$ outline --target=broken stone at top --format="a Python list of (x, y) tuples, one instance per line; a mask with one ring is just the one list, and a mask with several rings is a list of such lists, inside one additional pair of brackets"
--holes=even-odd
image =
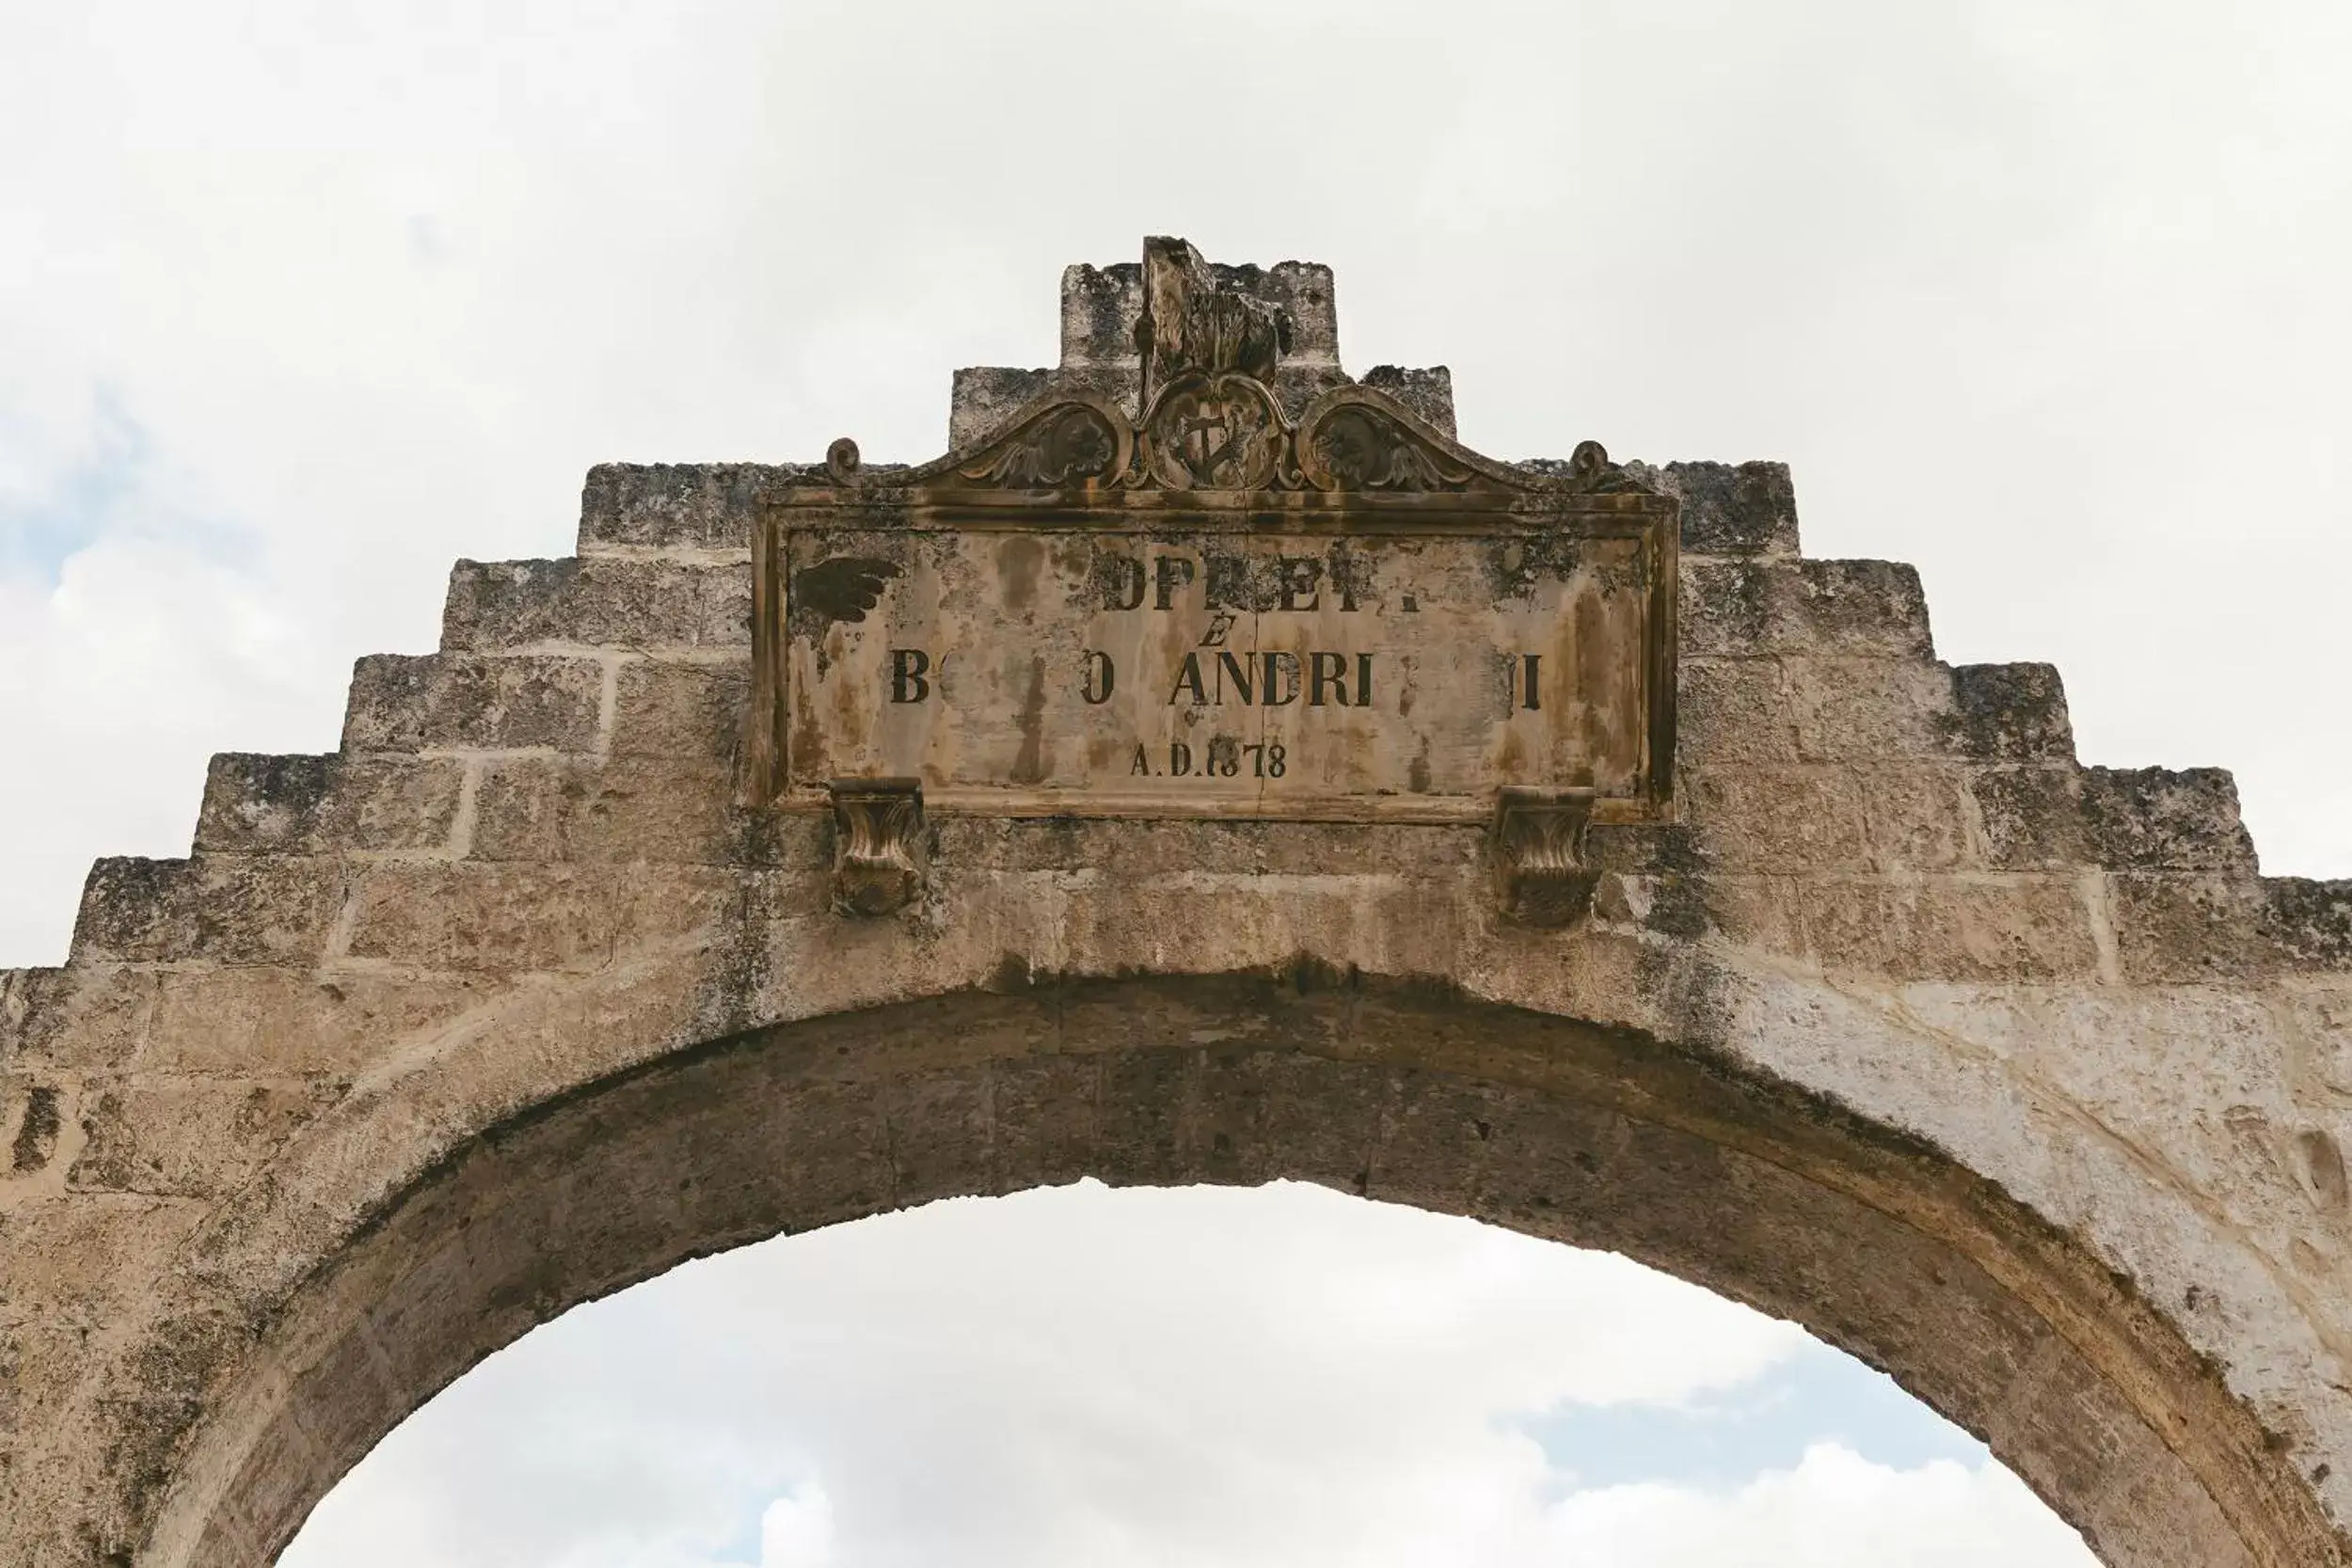
[(1219, 282), (1197, 249), (1182, 238), (1152, 237), (1146, 239), (1141, 273), (1143, 308), (1133, 331), (1140, 363), (1142, 400), (1146, 405), (1170, 382), (1188, 372), (1238, 372), (1270, 384), (1275, 380), (1278, 365), (1293, 336), (1293, 317), (1286, 308)]
[[(1057, 369), (968, 368), (955, 372), (949, 439), (960, 450), (987, 436), (1015, 411), (1048, 392), (1078, 392), (1105, 398), (1138, 419), (1151, 395), (1184, 370), (1237, 372), (1267, 384), (1287, 415), (1294, 418), (1318, 394), (1354, 382), (1340, 367), (1332, 269), (1320, 263), (1290, 261), (1268, 267), (1211, 263), (1184, 238), (1148, 237), (1142, 263), (1073, 264), (1062, 273), (1060, 364)], [(1361, 383), (1391, 397), (1450, 436), (1455, 430), (1449, 372), (1443, 367), (1410, 370), (1383, 366), (1369, 372)]]

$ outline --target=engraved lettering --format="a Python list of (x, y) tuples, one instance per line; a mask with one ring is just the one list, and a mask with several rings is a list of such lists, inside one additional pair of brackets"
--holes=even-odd
[(1370, 653), (1359, 653), (1357, 659), (1357, 678), (1356, 705), (1368, 708), (1373, 704), (1372, 686), (1373, 657)]
[(1200, 646), (1210, 647), (1222, 647), (1231, 629), (1235, 623), (1236, 617), (1230, 610), (1218, 610), (1214, 615), (1210, 625), (1200, 641)]
[(1327, 689), (1338, 705), (1350, 705), (1345, 659), (1342, 653), (1316, 652), (1310, 654), (1310, 682), (1309, 707), (1327, 706)]
[(1253, 668), (1246, 654), (1238, 657), (1231, 651), (1220, 651), (1217, 656), (1218, 671), (1216, 703), (1222, 705), (1226, 700), (1226, 685), (1229, 678), (1238, 690), (1237, 701), (1245, 706), (1253, 701)]
[(1255, 610), (1249, 585), (1249, 562), (1242, 556), (1212, 552), (1207, 557), (1206, 600), (1211, 609), (1223, 611)]
[(1529, 711), (1540, 710), (1539, 664), (1541, 656), (1530, 653), (1522, 656), (1523, 673), (1519, 685), (1520, 706)]
[(1084, 673), (1082, 679), (1082, 694), (1084, 701), (1090, 705), (1099, 705), (1109, 700), (1115, 688), (1116, 671), (1110, 654), (1097, 650), (1089, 650), (1084, 657)]
[(1194, 705), (1205, 705), (1208, 702), (1198, 653), (1187, 652), (1172, 684), (1168, 701), (1169, 705), (1175, 705), (1179, 701), (1179, 692), (1189, 692), (1187, 701)]
[(1149, 776), (1152, 771), (1147, 758), (1145, 747), (1141, 742), (1136, 742), (1131, 763), (1130, 775)]
[(1107, 555), (1097, 558), (1096, 570), (1102, 608), (1113, 610), (1133, 610), (1140, 607), (1145, 591), (1146, 574), (1141, 561), (1130, 556)]
[(1191, 772), (1192, 755), (1190, 747), (1183, 741), (1174, 741), (1169, 744), (1169, 762), (1168, 772), (1170, 776), (1185, 776)]
[(1155, 608), (1163, 611), (1171, 610), (1175, 594), (1182, 588), (1189, 586), (1196, 578), (1196, 565), (1190, 558), (1177, 555), (1162, 555), (1155, 560), (1154, 568), (1156, 588)]
[(931, 689), (929, 679), (930, 658), (927, 652), (916, 648), (890, 649), (892, 668), (891, 701), (895, 704), (918, 704), (927, 700)]
[(1285, 611), (1314, 610), (1319, 597), (1317, 587), (1322, 572), (1322, 563), (1312, 557), (1281, 557), (1279, 562), (1278, 575), (1279, 609)]
[[(1297, 699), (1300, 693), (1300, 662), (1297, 655), (1285, 651), (1269, 651), (1263, 654), (1261, 689), (1263, 705), (1271, 707), (1287, 705)], [(1286, 678), (1286, 685), (1281, 686), (1282, 694), (1277, 697), (1278, 674)]]
[(1345, 613), (1355, 613), (1359, 608), (1359, 596), (1367, 590), (1368, 565), (1342, 546), (1333, 547), (1330, 557), (1330, 578), (1340, 595), (1340, 610)]

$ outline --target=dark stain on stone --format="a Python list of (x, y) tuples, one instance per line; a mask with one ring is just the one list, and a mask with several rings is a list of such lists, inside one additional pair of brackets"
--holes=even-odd
[(2325, 1131), (2312, 1129), (2297, 1133), (2296, 1141), (2311, 1189), (2320, 1208), (2329, 1212), (2341, 1212), (2347, 1204), (2347, 1180), (2344, 1160), (2337, 1141)]
[(1004, 605), (1009, 612), (1025, 613), (1035, 602), (1037, 586), (1044, 557), (1044, 543), (1036, 537), (1015, 536), (1004, 541), (998, 547), (997, 558)]
[(47, 1164), (55, 1149), (60, 1124), (57, 1089), (48, 1086), (35, 1086), (28, 1091), (25, 1106), (12, 1147), (12, 1169), (20, 1173), (36, 1171)]
[(1017, 784), (1036, 784), (1044, 777), (1042, 736), (1045, 697), (1045, 661), (1042, 655), (1033, 655), (1030, 663), (1030, 678), (1018, 721), (1022, 742), (1010, 772), (1010, 779)]
[(1000, 958), (980, 989), (986, 991), (1007, 994), (1027, 991), (1036, 982), (1036, 977), (1027, 959), (1021, 954), (1007, 951)]

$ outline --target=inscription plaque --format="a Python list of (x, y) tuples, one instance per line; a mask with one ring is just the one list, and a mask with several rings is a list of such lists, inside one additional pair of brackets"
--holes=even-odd
[(1073, 391), (1034, 403), (978, 446), (914, 469), (862, 471), (852, 445), (836, 442), (823, 482), (769, 495), (755, 542), (756, 706), (749, 745), (755, 796), (770, 804), (819, 807), (852, 780), (911, 780), (930, 813), (1431, 821), (1486, 820), (1504, 790), (1589, 791), (1592, 821), (1656, 819), (1671, 807), (1677, 509), (1586, 444), (1558, 471), (1535, 472), (1479, 457), (1378, 391), (1348, 385), (1324, 391), (1291, 418), (1263, 378), (1286, 327), (1277, 316), (1213, 287), (1186, 247), (1146, 257), (1140, 420), (1108, 399)]
[(895, 776), (919, 778), (933, 810), (1453, 818), (1487, 812), (1498, 785), (1581, 784), (1604, 800), (1646, 802), (1652, 791), (1648, 645), (1656, 566), (1645, 533), (1545, 530), (1478, 515), (1417, 517), (1400, 529), (1363, 519), (1321, 531), (1262, 529), (1245, 515), (1167, 524), (1018, 514), (998, 520), (858, 527), (810, 520), (782, 529), (776, 565), (784, 578), (783, 793), (815, 799), (835, 779)]

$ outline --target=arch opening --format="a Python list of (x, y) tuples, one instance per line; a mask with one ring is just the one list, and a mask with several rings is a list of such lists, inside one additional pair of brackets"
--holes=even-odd
[(2078, 1249), (1937, 1151), (1696, 1051), (1406, 984), (1302, 974), (1082, 982), (960, 994), (777, 1026), (678, 1053), (528, 1110), (471, 1140), (390, 1204), (307, 1282), (245, 1378), (199, 1428), (151, 1539), (149, 1560), (168, 1568), (262, 1568), (338, 1478), (386, 1433), (480, 1358), (563, 1311), (712, 1252), (952, 1196), (1000, 1194), (1094, 1178), (1115, 1185), (1313, 1183), (1629, 1257), (1794, 1323), (1895, 1377), (1915, 1397), (1979, 1437), (2114, 1567), (2312, 1562), (2328, 1549), (2255, 1423), (2171, 1330)]
[(1360, 1565), (1605, 1563), (1629, 1568), (1717, 1562), (1922, 1568), (2091, 1568), (2081, 1541), (1979, 1446), (1871, 1370), (1795, 1328), (1626, 1259), (1313, 1186), (1120, 1188), (1087, 1182), (990, 1198), (951, 1199), (705, 1258), (536, 1328), (437, 1394), (336, 1485), (294, 1540), (278, 1568), (495, 1568), (628, 1561), (697, 1568), (819, 1568), (830, 1563)]

